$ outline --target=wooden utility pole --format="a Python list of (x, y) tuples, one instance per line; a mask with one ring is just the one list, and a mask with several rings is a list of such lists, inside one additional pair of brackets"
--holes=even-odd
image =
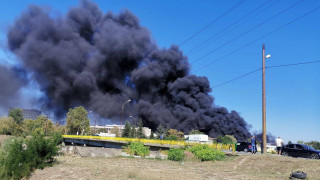
[(265, 46), (263, 43), (262, 48), (262, 124), (263, 138), (262, 136), (263, 142), (263, 153), (266, 153), (267, 149), (266, 144), (267, 146), (266, 129), (266, 105), (265, 88)]

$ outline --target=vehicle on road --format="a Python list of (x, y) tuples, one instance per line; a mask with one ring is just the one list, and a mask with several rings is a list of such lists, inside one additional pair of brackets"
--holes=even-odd
[(247, 142), (240, 142), (238, 143), (237, 144), (236, 151), (238, 151), (251, 152), (251, 143)]
[(309, 146), (301, 144), (290, 144), (282, 146), (281, 153), (284, 156), (301, 157), (315, 159), (319, 159), (320, 157), (320, 151), (313, 148)]

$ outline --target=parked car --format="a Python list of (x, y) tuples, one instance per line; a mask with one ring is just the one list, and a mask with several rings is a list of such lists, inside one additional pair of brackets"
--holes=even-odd
[(241, 143), (237, 143), (236, 151), (238, 151), (251, 152), (251, 143), (247, 142), (239, 142)]
[(313, 148), (309, 146), (301, 144), (287, 144), (289, 145), (284, 145), (281, 150), (281, 154), (284, 156), (301, 157), (315, 159), (319, 159), (320, 155), (320, 151)]

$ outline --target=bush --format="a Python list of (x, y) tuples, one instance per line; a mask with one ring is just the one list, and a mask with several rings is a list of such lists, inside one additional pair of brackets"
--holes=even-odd
[(211, 148), (207, 145), (195, 145), (188, 149), (191, 152), (199, 159), (202, 161), (206, 161), (223, 160), (225, 158), (225, 154), (221, 151), (213, 148)]
[(181, 161), (183, 160), (185, 155), (184, 156), (184, 151), (183, 149), (175, 148), (171, 148), (168, 153), (168, 159), (170, 160), (177, 161)]
[(27, 140), (25, 139), (14, 139), (9, 142), (3, 147), (3, 151), (0, 154), (0, 179), (20, 179), (29, 176), (34, 169), (41, 168), (41, 169), (52, 164), (55, 161), (54, 156), (58, 155), (59, 147), (56, 146), (61, 142), (62, 138), (61, 135), (56, 134), (56, 135), (50, 138), (45, 139), (43, 134), (35, 134), (32, 138)]
[(129, 154), (134, 155), (138, 155), (144, 157), (147, 155), (151, 154), (150, 153), (149, 147), (146, 146), (145, 147), (143, 143), (139, 142), (130, 142), (126, 148), (125, 147), (125, 152), (127, 152)]

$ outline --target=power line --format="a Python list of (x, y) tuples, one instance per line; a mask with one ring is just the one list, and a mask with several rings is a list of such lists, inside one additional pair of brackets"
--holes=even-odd
[[(295, 66), (309, 64), (316, 63), (320, 63), (320, 60), (315, 61), (303, 62), (291, 64), (285, 64), (272, 66), (268, 66), (265, 68), (275, 68), (282, 67)], [(212, 87), (212, 89), (227, 84), (231, 82), (239, 79), (254, 73), (261, 70), (263, 68), (259, 68), (257, 69), (252, 71), (245, 74), (239, 76), (235, 78), (222, 83), (218, 85)]]
[(285, 27), (302, 18), (314, 12), (320, 8), (320, 5), (312, 10), (296, 18), (295, 18), (287, 23), (267, 33), (252, 41), (239, 48), (224, 56), (214, 61), (203, 66), (196, 70), (196, 72), (205, 68), (231, 55), (236, 53), (237, 52), (250, 45), (261, 39), (266, 37), (275, 32), (276, 32)]
[(277, 17), (287, 11), (294, 7), (303, 1), (305, 0), (299, 0), (299, 1), (290, 6), (282, 11), (269, 18), (261, 23), (257, 25), (245, 32), (241, 34), (229, 41), (215, 49), (209, 52), (193, 61), (190, 63), (194, 63), (204, 58), (205, 57), (206, 57), (216, 51), (226, 46), (236, 40), (245, 35), (261, 26), (266, 23)]
[(320, 60), (315, 61), (303, 62), (300, 63), (288, 64), (279, 65), (269, 66), (265, 67), (267, 68), (276, 68), (281, 67), (294, 66), (303, 65), (307, 64), (320, 63)]
[(249, 75), (254, 73), (262, 69), (263, 68), (259, 68), (255, 70), (245, 74), (239, 76), (235, 78), (220, 84), (212, 87), (213, 88), (211, 89), (216, 88), (220, 86), (224, 85), (236, 80)]
[(221, 19), (225, 16), (231, 12), (243, 3), (246, 0), (242, 0), (234, 6), (232, 7), (221, 15), (212, 21), (208, 24), (192, 35), (181, 43), (180, 44), (179, 46), (181, 47), (183, 45), (199, 34), (216, 22)]
[[(235, 25), (240, 23), (243, 20), (252, 14), (256, 11), (270, 2), (272, 0), (268, 0), (257, 7), (245, 15), (238, 19), (233, 23), (217, 33), (212, 36), (199, 44), (199, 45), (196, 46), (187, 52), (186, 55), (190, 55), (194, 53), (191, 52), (195, 52), (197, 49), (199, 50), (209, 44), (213, 42), (206, 43), (209, 41), (218, 36), (222, 34), (227, 30)], [(278, 2), (277, 0), (276, 2)], [(229, 30), (228, 32), (230, 32)]]

